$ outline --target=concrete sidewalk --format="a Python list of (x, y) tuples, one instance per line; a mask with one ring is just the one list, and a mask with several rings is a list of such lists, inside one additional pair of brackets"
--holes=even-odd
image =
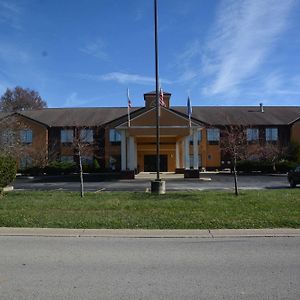
[(237, 237), (300, 237), (300, 229), (285, 228), (273, 229), (224, 229), (186, 230), (177, 229), (173, 230), (133, 229), (72, 229), (50, 228), (16, 228), (0, 227), (0, 236), (33, 236), (56, 237), (100, 237), (145, 238), (214, 238)]

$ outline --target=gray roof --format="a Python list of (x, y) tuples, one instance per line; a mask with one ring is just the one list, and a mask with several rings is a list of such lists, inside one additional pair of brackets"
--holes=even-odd
[[(37, 110), (22, 111), (20, 114), (51, 127), (83, 126), (99, 126), (110, 122), (123, 116), (127, 114), (127, 107), (110, 107), (100, 108), (49, 108)], [(136, 108), (132, 108), (132, 112), (138, 109)]]
[[(291, 123), (300, 117), (300, 106), (264, 106), (264, 112), (261, 112), (259, 106), (192, 106), (192, 117), (207, 124), (212, 125), (232, 125), (236, 124), (245, 125), (287, 125)], [(187, 112), (187, 107), (171, 107), (176, 111), (186, 114)]]
[(3, 117), (4, 118), (10, 114), (10, 113), (1, 112), (0, 110), (0, 121)]
[[(193, 106), (192, 118), (197, 121), (213, 126), (220, 125), (238, 124), (243, 125), (288, 125), (300, 118), (300, 106), (264, 106), (264, 113), (260, 112), (259, 106)], [(125, 122), (127, 118), (127, 107), (98, 107), (96, 108), (48, 108), (37, 110), (21, 111), (20, 114), (51, 127), (84, 126), (100, 126), (118, 120), (116, 123)], [(187, 117), (187, 106), (177, 106), (170, 109)], [(131, 109), (132, 116), (136, 116), (140, 113), (145, 111), (147, 108), (138, 108), (136, 107)], [(10, 114), (0, 112), (0, 119)]]

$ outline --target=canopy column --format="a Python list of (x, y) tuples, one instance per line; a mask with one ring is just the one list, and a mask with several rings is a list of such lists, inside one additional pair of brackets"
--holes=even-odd
[(126, 140), (126, 132), (125, 130), (121, 130), (121, 169), (122, 171), (126, 171), (127, 158), (126, 147), (127, 149)]
[(199, 151), (198, 146), (199, 148), (198, 143), (198, 132), (196, 128), (193, 132), (193, 169), (199, 170), (197, 169), (199, 169)]

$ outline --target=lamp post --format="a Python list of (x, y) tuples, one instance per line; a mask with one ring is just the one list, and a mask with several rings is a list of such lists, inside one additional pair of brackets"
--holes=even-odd
[(164, 194), (165, 192), (165, 181), (160, 180), (160, 124), (160, 114), (159, 109), (160, 111), (159, 90), (159, 82), (158, 49), (158, 30), (157, 7), (157, 0), (154, 0), (154, 18), (155, 40), (155, 69), (156, 91), (156, 180), (152, 181), (151, 184), (151, 192), (153, 193), (160, 194)]

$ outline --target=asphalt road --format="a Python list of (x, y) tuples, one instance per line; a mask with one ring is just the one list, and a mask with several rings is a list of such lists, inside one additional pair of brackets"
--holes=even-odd
[[(201, 179), (196, 179), (170, 178), (166, 178), (166, 191), (180, 191), (204, 190), (233, 189), (233, 178), (231, 175), (213, 174), (201, 174)], [(151, 178), (142, 177), (134, 180), (120, 180), (96, 182), (85, 182), (85, 190), (88, 191), (145, 191), (151, 187)], [(286, 176), (282, 175), (268, 176), (247, 176), (243, 175), (238, 177), (239, 189), (275, 189), (288, 188), (289, 186)], [(79, 182), (52, 182), (41, 182), (35, 179), (19, 178), (13, 183), (15, 190), (55, 190), (78, 191), (80, 190)]]
[(132, 299), (296, 299), (300, 299), (300, 263), (299, 258), (300, 238), (218, 238), (214, 239), (200, 238), (159, 238), (116, 238), (10, 237), (0, 236), (0, 299)]

